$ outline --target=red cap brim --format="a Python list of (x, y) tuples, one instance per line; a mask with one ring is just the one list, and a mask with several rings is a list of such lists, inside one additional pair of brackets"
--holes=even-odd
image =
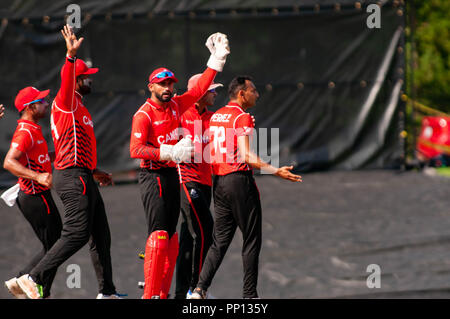
[(35, 98), (36, 100), (44, 98), (49, 94), (50, 90), (49, 89), (47, 90), (41, 91), (37, 97)]
[(99, 69), (97, 68), (90, 68), (85, 72), (81, 74), (90, 75), (88, 74), (93, 74), (97, 73)]

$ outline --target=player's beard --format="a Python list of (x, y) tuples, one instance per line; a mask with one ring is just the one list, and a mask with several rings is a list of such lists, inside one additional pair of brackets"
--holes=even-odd
[(84, 85), (78, 88), (80, 89), (78, 90), (80, 94), (84, 96), (91, 93), (91, 87), (86, 85)]
[[(170, 101), (172, 99), (173, 93), (169, 92), (163, 92), (167, 94), (165, 95), (163, 94), (159, 94), (155, 93), (156, 98), (160, 101), (166, 103)], [(162, 96), (164, 95), (164, 97)]]

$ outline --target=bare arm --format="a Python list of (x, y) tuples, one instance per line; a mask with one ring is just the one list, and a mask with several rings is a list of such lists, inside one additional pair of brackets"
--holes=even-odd
[(237, 140), (238, 142), (238, 148), (240, 157), (248, 164), (254, 168), (259, 169), (263, 171), (293, 182), (302, 182), (302, 179), (300, 175), (296, 175), (290, 172), (293, 168), (293, 166), (285, 166), (277, 168), (261, 160), (255, 153), (250, 150), (249, 142), (249, 138), (248, 134), (243, 136), (238, 136)]
[(19, 161), (20, 157), (24, 154), (19, 150), (14, 148), (10, 148), (5, 158), (3, 167), (17, 177), (29, 179), (35, 181), (44, 186), (51, 188), (52, 184), (52, 174), (46, 172), (44, 173), (40, 173), (29, 169), (22, 165)]
[(73, 106), (76, 83), (75, 58), (77, 51), (80, 47), (84, 39), (83, 38), (77, 39), (75, 34), (70, 26), (66, 25), (61, 31), (62, 36), (63, 36), (66, 43), (67, 52), (66, 55), (66, 60), (61, 73), (61, 86), (59, 91), (57, 95), (57, 102), (59, 107), (67, 111), (73, 111)]

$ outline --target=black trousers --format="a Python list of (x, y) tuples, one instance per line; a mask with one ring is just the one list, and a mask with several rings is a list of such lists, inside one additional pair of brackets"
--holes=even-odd
[(91, 259), (96, 273), (100, 293), (107, 294), (112, 294), (116, 293), (112, 278), (112, 267), (110, 251), (111, 241), (110, 231), (103, 201), (91, 171), (83, 168), (71, 168), (62, 170), (55, 170), (53, 176), (53, 183), (56, 191), (61, 199), (65, 209), (63, 227), (60, 238), (46, 254), (36, 267), (29, 273), (37, 283), (42, 283), (44, 273), (53, 268), (58, 267), (89, 242)]
[(175, 298), (185, 298), (186, 294), (189, 289), (193, 290), (197, 285), (201, 269), (207, 253), (212, 242), (213, 220), (210, 210), (211, 198), (211, 187), (197, 182), (189, 182), (181, 184), (181, 210), (183, 219), (180, 232), (180, 245), (176, 268), (176, 283)]
[(262, 221), (260, 197), (252, 172), (236, 172), (227, 175), (214, 177), (213, 190), (215, 217), (213, 235), (213, 243), (208, 252), (199, 280), (198, 287), (207, 290), (224, 257), (229, 246), (234, 236), (237, 226), (241, 231), (243, 236), (242, 257), (244, 273), (243, 284), (243, 298), (254, 298), (258, 297), (257, 291), (258, 271), (259, 255), (261, 247), (262, 237)]
[(178, 222), (180, 207), (180, 189), (179, 176), (176, 168), (163, 168), (157, 170), (141, 169), (138, 176), (138, 181), (140, 186), (141, 196), (144, 208), (147, 225), (148, 236), (153, 232), (157, 230), (162, 230), (167, 231), (170, 238), (176, 231), (176, 227)]
[[(19, 273), (17, 278), (25, 274), (28, 274), (39, 262), (44, 256), (47, 251), (51, 248), (61, 235), (62, 223), (59, 213), (50, 191), (49, 190), (36, 194), (26, 194), (21, 191), (18, 193), (17, 204), (24, 217), (30, 224), (34, 232), (42, 244), (44, 246)], [(51, 287), (57, 271), (56, 267), (45, 272), (42, 279), (43, 293), (43, 298), (50, 296)]]

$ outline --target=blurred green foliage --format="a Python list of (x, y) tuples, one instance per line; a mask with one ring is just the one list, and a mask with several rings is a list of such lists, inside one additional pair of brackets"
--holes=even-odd
[[(416, 26), (414, 34), (415, 46), (415, 51), (413, 56), (407, 51), (407, 59), (413, 58), (414, 70), (414, 82), (416, 89), (416, 96), (417, 100), (428, 106), (450, 113), (450, 0), (409, 0), (410, 4), (415, 6), (415, 24)], [(408, 73), (410, 81), (411, 70)], [(406, 90), (410, 90), (410, 85), (408, 85)], [(411, 44), (412, 43), (408, 43), (408, 49)]]

